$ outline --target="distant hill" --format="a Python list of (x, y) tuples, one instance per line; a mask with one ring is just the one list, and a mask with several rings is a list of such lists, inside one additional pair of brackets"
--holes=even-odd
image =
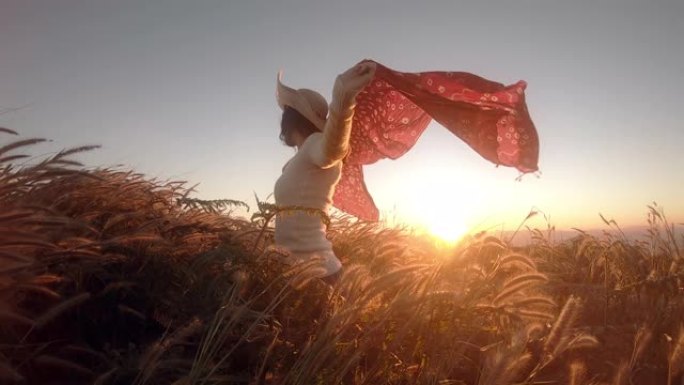
[[(516, 235), (514, 231), (507, 231), (491, 234), (506, 239), (513, 237), (513, 244), (518, 246), (529, 243), (533, 237), (533, 233), (527, 229), (521, 229)], [(577, 230), (567, 229), (550, 231), (543, 229), (538, 229), (553, 242), (563, 242), (578, 236), (582, 233)], [(648, 226), (632, 226), (620, 229), (628, 241), (648, 240)], [(614, 228), (605, 228), (603, 229), (596, 229), (586, 230), (582, 229), (582, 232), (599, 238), (603, 237), (608, 233), (620, 236), (620, 231)], [(679, 243), (684, 247), (684, 226), (679, 225), (675, 225), (675, 235)]]

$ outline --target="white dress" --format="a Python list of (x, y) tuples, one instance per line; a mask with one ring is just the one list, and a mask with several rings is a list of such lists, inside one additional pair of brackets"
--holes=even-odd
[[(314, 133), (308, 136), (295, 155), (284, 166), (282, 174), (275, 184), (274, 193), (276, 205), (280, 208), (296, 206), (319, 210), (327, 214), (331, 206), (334, 189), (341, 176), (342, 161), (330, 157), (326, 144), (326, 136), (322, 133)], [(331, 242), (326, 238), (326, 226), (321, 216), (300, 210), (281, 212), (276, 216), (275, 229), (275, 239), (276, 245), (288, 251), (292, 258), (289, 263), (305, 262), (315, 258), (321, 258), (321, 269), (318, 277), (324, 277), (340, 271), (341, 263), (334, 253)]]

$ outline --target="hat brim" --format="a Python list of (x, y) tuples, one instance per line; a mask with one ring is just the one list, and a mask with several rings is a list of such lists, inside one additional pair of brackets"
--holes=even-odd
[(282, 81), (282, 71), (279, 71), (277, 77), (276, 99), (280, 108), (283, 109), (287, 106), (295, 109), (315, 125), (319, 131), (323, 131), (326, 120), (318, 116), (314, 111), (306, 98), (298, 91), (283, 84)]

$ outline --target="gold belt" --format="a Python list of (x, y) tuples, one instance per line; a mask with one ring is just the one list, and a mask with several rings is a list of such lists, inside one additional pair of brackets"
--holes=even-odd
[(286, 215), (295, 213), (296, 212), (303, 212), (309, 215), (316, 216), (320, 217), (321, 220), (327, 229), (331, 225), (331, 220), (328, 214), (321, 209), (295, 205), (289, 206), (276, 206), (275, 211), (277, 215), (282, 213)]

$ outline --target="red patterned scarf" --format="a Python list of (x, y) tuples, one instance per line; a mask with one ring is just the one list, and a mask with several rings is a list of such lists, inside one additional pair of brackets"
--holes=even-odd
[(359, 218), (374, 221), (379, 219), (379, 213), (364, 183), (362, 166), (373, 163), (384, 158), (396, 159), (403, 155), (414, 145), (429, 123), (433, 119), (464, 141), (481, 156), (495, 164), (514, 167), (523, 173), (535, 172), (537, 168), (539, 145), (537, 133), (526, 106), (524, 91), (527, 84), (522, 80), (508, 87), (466, 72), (434, 72), (408, 73), (398, 72), (377, 63), (377, 67), (374, 79), (357, 97), (357, 104), (352, 127), (350, 143), (351, 149), (343, 164), (342, 175), (336, 188), (333, 200), (334, 206)]

